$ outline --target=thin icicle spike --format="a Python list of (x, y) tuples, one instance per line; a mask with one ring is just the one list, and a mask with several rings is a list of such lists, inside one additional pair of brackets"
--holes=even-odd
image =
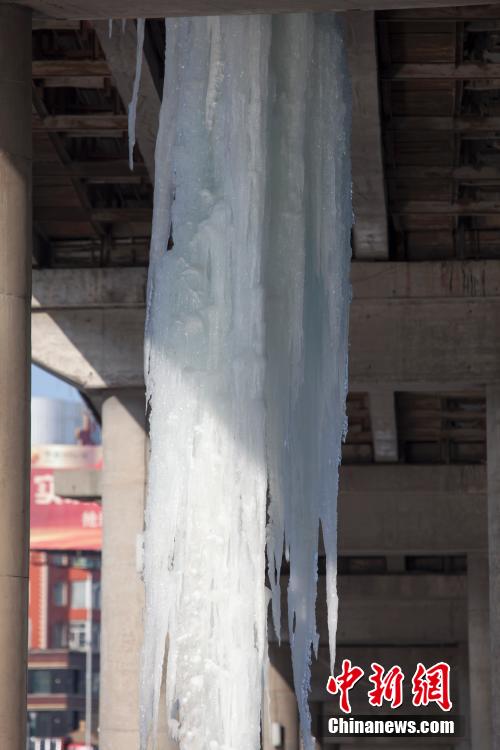
[[(156, 736), (166, 643), (168, 650), (164, 684), (168, 725), (183, 750), (259, 750), (262, 697), (267, 668), (267, 608), (271, 599), (275, 631), (281, 636), (280, 571), (285, 550), (290, 567), (287, 615), (304, 750), (314, 749), (308, 703), (311, 658), (318, 645), (315, 614), (319, 533), (323, 535), (326, 557), (329, 645), (333, 665), (337, 617), (336, 565), (336, 503), (341, 442), (345, 428), (351, 208), (350, 145), (350, 92), (340, 23), (334, 13), (167, 19), (166, 24), (165, 79), (155, 158), (155, 197), (147, 304), (145, 364), (151, 443), (145, 528), (144, 576), (146, 589), (145, 629), (141, 683), (141, 750)], [(265, 588), (266, 543), (271, 593)]]
[(108, 35), (110, 39), (112, 38), (113, 28), (113, 20), (111, 17), (108, 21)]
[(136, 62), (135, 75), (132, 96), (129, 106), (128, 113), (128, 132), (129, 154), (129, 166), (132, 171), (134, 167), (134, 161), (133, 157), (136, 138), (136, 119), (138, 98), (141, 78), (145, 27), (145, 19), (139, 18), (137, 21), (137, 41)]

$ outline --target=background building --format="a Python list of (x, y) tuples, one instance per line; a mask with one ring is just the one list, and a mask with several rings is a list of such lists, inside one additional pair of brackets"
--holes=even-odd
[[(98, 717), (100, 633), (100, 557), (102, 516), (100, 502), (70, 498), (64, 498), (56, 493), (56, 475), (61, 472), (64, 479), (72, 471), (99, 471), (102, 450), (92, 442), (99, 439), (99, 432), (92, 417), (81, 401), (71, 401), (46, 397), (34, 397), (32, 403), (31, 534), (29, 602), (28, 720), (31, 748), (45, 750), (41, 740), (48, 746), (69, 741), (72, 735), (77, 748), (79, 732), (84, 737), (86, 714), (86, 679), (88, 636), (91, 631), (91, 679), (93, 740), (97, 737)], [(83, 437), (84, 445), (76, 444)]]

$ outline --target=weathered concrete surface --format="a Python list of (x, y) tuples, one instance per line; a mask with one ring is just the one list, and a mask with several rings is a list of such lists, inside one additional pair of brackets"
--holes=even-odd
[[(142, 17), (153, 18), (162, 18), (167, 16), (213, 15), (250, 13), (277, 13), (290, 12), (348, 10), (378, 10), (394, 8), (400, 8), (473, 5), (482, 5), (485, 0), (172, 0), (167, 4), (162, 0), (142, 0), (138, 3), (131, 0), (109, 0), (104, 4), (99, 0), (31, 0), (30, 4), (36, 15), (46, 16), (61, 19), (83, 19), (132, 18)], [(10, 0), (15, 4), (22, 5), (21, 0)]]
[(488, 554), (489, 563), (490, 653), (491, 683), (491, 699), (493, 742), (492, 746), (494, 750), (500, 750), (500, 385), (492, 385), (487, 388), (487, 466), (488, 488), (488, 529), (489, 535)]
[(339, 545), (341, 554), (398, 554), (435, 554), (437, 549), (442, 554), (462, 553), (467, 550), (487, 548), (487, 505), (485, 468), (481, 466), (435, 466), (424, 470), (418, 465), (387, 465), (383, 466), (343, 466), (341, 474), (339, 509)]
[(101, 484), (102, 472), (98, 469), (62, 469), (54, 471), (54, 491), (56, 495), (66, 498), (84, 500), (92, 500), (99, 499), (102, 493)]
[(350, 326), (350, 384), (352, 389), (367, 390), (375, 383), (398, 390), (429, 389), (495, 381), (500, 377), (500, 349), (496, 344), (496, 332), (500, 323), (499, 264), (486, 262), (432, 262), (419, 264), (396, 263), (378, 264), (352, 264), (353, 297)]
[(395, 393), (392, 389), (382, 388), (372, 388), (369, 393), (369, 404), (374, 458), (375, 462), (398, 462), (398, 439), (396, 417), (396, 404)]
[(139, 666), (142, 643), (142, 616), (144, 592), (136, 564), (137, 535), (142, 533), (145, 489), (146, 463), (145, 407), (143, 394), (130, 392), (119, 396), (110, 395), (103, 404), (103, 474), (102, 478), (103, 502), (102, 610), (100, 700), (100, 747), (104, 750), (137, 750), (139, 743)]
[(389, 248), (384, 174), (381, 133), (378, 81), (377, 46), (374, 12), (352, 12), (345, 15), (346, 39), (352, 86), (352, 120), (351, 143), (353, 187), (353, 205), (354, 219), (353, 234), (354, 244), (353, 251), (355, 259), (366, 260), (383, 260), (388, 258)]
[(489, 631), (489, 590), (488, 557), (487, 552), (468, 555), (468, 569), (467, 573), (468, 589), (468, 643), (470, 699), (470, 730), (472, 747), (484, 750), (491, 750), (492, 744), (491, 700), (490, 640)]
[(146, 299), (147, 268), (94, 268), (92, 269), (53, 269), (35, 270), (33, 274), (32, 309), (35, 313), (39, 310), (50, 311), (73, 309), (112, 308), (144, 308)]
[(110, 388), (144, 387), (143, 376), (144, 309), (82, 309), (47, 312), (38, 312), (32, 315), (32, 358), (34, 362), (84, 390), (104, 390)]
[(264, 703), (262, 728), (263, 750), (271, 750), (275, 746), (272, 742), (272, 723), (277, 723), (281, 729), (281, 750), (299, 750), (300, 746), (299, 737), (299, 721), (297, 703), (294, 691), (290, 683), (282, 674), (287, 671), (282, 662), (285, 658), (289, 658), (289, 654), (276, 648), (271, 645), (269, 653), (270, 661), (268, 675), (269, 706)]
[[(351, 308), (349, 373), (351, 390), (370, 390), (379, 386), (395, 390), (466, 387), (500, 380), (500, 348), (497, 344), (500, 327), (500, 261), (457, 262), (418, 263), (352, 263), (353, 304)], [(34, 272), (33, 361), (87, 390), (143, 386), (143, 335), (146, 269), (82, 269), (77, 271), (48, 270)]]
[(29, 318), (31, 243), (31, 17), (29, 10), (0, 4), (0, 149), (0, 747), (12, 750), (26, 750), (26, 691), (28, 603), (29, 501), (29, 391), (30, 387), (29, 352), (30, 347)]
[[(354, 301), (380, 300), (405, 302), (409, 300), (419, 300), (432, 304), (440, 300), (462, 300), (467, 297), (476, 300), (489, 300), (500, 297), (500, 260), (480, 261), (433, 261), (417, 263), (393, 262), (382, 262), (375, 264), (368, 262), (353, 262), (351, 266), (351, 277)], [(146, 297), (147, 268), (82, 268), (78, 269), (39, 269), (34, 271), (32, 307), (43, 309), (85, 307), (144, 306)]]

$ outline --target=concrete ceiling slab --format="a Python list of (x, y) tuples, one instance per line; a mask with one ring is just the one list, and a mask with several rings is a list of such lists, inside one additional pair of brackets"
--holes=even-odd
[[(87, 20), (117, 18), (135, 18), (139, 17), (160, 18), (167, 16), (211, 15), (253, 13), (273, 13), (319, 11), (375, 10), (414, 8), (433, 8), (444, 6), (484, 5), (484, 0), (407, 0), (167, 0), (109, 0), (105, 4), (98, 0), (32, 0), (28, 4), (33, 10), (35, 16), (43, 16), (58, 19), (70, 19)], [(27, 5), (20, 0), (10, 0), (13, 5)]]

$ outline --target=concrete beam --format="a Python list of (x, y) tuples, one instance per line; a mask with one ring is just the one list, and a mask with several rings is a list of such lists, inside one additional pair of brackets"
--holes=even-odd
[[(459, 465), (427, 466), (423, 472), (420, 465), (397, 464), (389, 465), (341, 466), (340, 473), (339, 515), (339, 553), (346, 555), (460, 554), (472, 550), (485, 550), (487, 542), (487, 507), (486, 468), (480, 465)], [(100, 497), (99, 472), (77, 472), (64, 470), (56, 473), (56, 493), (68, 497)], [(378, 595), (386, 598), (391, 594), (381, 587)], [(364, 577), (356, 577), (357, 585), (366, 586)], [(412, 586), (422, 586), (423, 577), (419, 577)], [(370, 589), (363, 589), (363, 596), (370, 596)], [(404, 588), (398, 591), (398, 598), (405, 595)], [(370, 586), (374, 585), (374, 576), (369, 576)], [(395, 575), (391, 587), (395, 586), (398, 579)], [(448, 523), (451, 516), (455, 519), (453, 524)], [(384, 575), (383, 581), (390, 580)]]
[[(392, 645), (431, 644), (467, 642), (467, 596), (465, 575), (421, 575), (403, 574), (399, 575), (362, 576), (342, 575), (338, 577), (339, 605), (339, 617), (337, 635), (338, 646), (380, 644)], [(318, 595), (316, 606), (317, 626), (321, 643), (328, 643), (325, 576), (319, 576)], [(282, 576), (283, 599), (281, 640), (285, 643), (289, 641), (286, 614), (286, 598), (287, 576)], [(277, 640), (271, 623), (268, 629), (270, 642)]]
[[(395, 602), (427, 601), (429, 602), (467, 600), (467, 582), (465, 574), (450, 575), (440, 574), (386, 574), (382, 575), (338, 575), (338, 587), (339, 597), (344, 603), (362, 602), (373, 603), (374, 601)], [(325, 581), (323, 576), (320, 577), (319, 599), (327, 595), (324, 588)]]
[(93, 309), (144, 308), (146, 298), (147, 268), (94, 268), (92, 269), (46, 269), (36, 270), (33, 275), (32, 302), (32, 312), (48, 312), (60, 310)]
[(77, 309), (47, 312), (37, 312), (32, 315), (32, 359), (34, 363), (72, 383), (81, 390), (103, 390), (111, 388), (143, 387), (143, 365), (144, 309), (101, 309)]
[(497, 345), (497, 333), (500, 322), (500, 263), (472, 262), (385, 263), (381, 264), (354, 263), (352, 267), (353, 300), (350, 323), (350, 385), (352, 389), (368, 390), (375, 384), (402, 390), (462, 387), (494, 381), (500, 378), (500, 349)]
[(371, 389), (369, 393), (371, 428), (373, 440), (374, 458), (376, 462), (398, 462), (398, 439), (396, 419), (395, 396), (394, 391), (383, 388)]
[(95, 469), (62, 469), (54, 471), (54, 491), (56, 495), (64, 498), (91, 501), (96, 500), (101, 498), (101, 478), (102, 474), (101, 470)]
[[(465, 641), (467, 637), (467, 613), (465, 601), (435, 601), (425, 599), (410, 601), (374, 601), (340, 602), (337, 641), (339, 645), (372, 644), (403, 645), (416, 643), (427, 644), (451, 643), (460, 640)], [(320, 637), (326, 643), (328, 634), (326, 619), (321, 618), (318, 622)]]
[(486, 472), (484, 466), (447, 465), (422, 468), (417, 465), (373, 465), (365, 467), (344, 465), (341, 472), (339, 504), (339, 548), (341, 554), (461, 554), (468, 550), (486, 550), (488, 533), (487, 522)]
[[(116, 18), (162, 18), (167, 16), (211, 15), (253, 13), (274, 13), (316, 11), (375, 10), (423, 7), (432, 8), (443, 6), (479, 5), (484, 4), (484, 0), (171, 0), (167, 6), (163, 0), (108, 0), (107, 4), (98, 0), (31, 0), (30, 4), (36, 16), (46, 16), (57, 19), (73, 19), (86, 20)], [(11, 0), (12, 4), (20, 5), (24, 4), (23, 0)]]
[[(351, 390), (369, 390), (379, 386), (395, 390), (464, 388), (500, 380), (500, 348), (497, 341), (500, 324), (500, 260), (409, 263), (352, 263), (353, 300), (350, 318), (350, 353), (349, 370)], [(128, 269), (39, 270), (33, 275), (33, 360), (87, 390), (143, 386), (143, 337), (146, 270)]]
[[(339, 550), (342, 555), (358, 555), (458, 554), (473, 550), (485, 550), (487, 543), (487, 503), (485, 466), (476, 465), (454, 465), (426, 467), (424, 472), (420, 465), (394, 465), (341, 466), (340, 473), (339, 515)], [(96, 498), (101, 493), (99, 472), (62, 470), (56, 473), (56, 493), (62, 496)], [(387, 598), (391, 596), (390, 591), (380, 587), (380, 596)], [(401, 584), (397, 598), (405, 596), (405, 584)], [(363, 596), (370, 596), (371, 588), (363, 589)], [(423, 578), (419, 577), (412, 586), (419, 587)], [(392, 586), (399, 585), (398, 576), (394, 576)], [(356, 577), (358, 587), (365, 578)], [(455, 519), (453, 524), (448, 523), (451, 516)], [(374, 577), (370, 575), (369, 580), (373, 586)]]
[(386, 201), (381, 134), (378, 79), (377, 47), (374, 12), (352, 12), (346, 14), (346, 35), (352, 86), (352, 131), (351, 138), (354, 224), (353, 231), (354, 257), (361, 260), (383, 260), (388, 258), (389, 247), (388, 239)]

